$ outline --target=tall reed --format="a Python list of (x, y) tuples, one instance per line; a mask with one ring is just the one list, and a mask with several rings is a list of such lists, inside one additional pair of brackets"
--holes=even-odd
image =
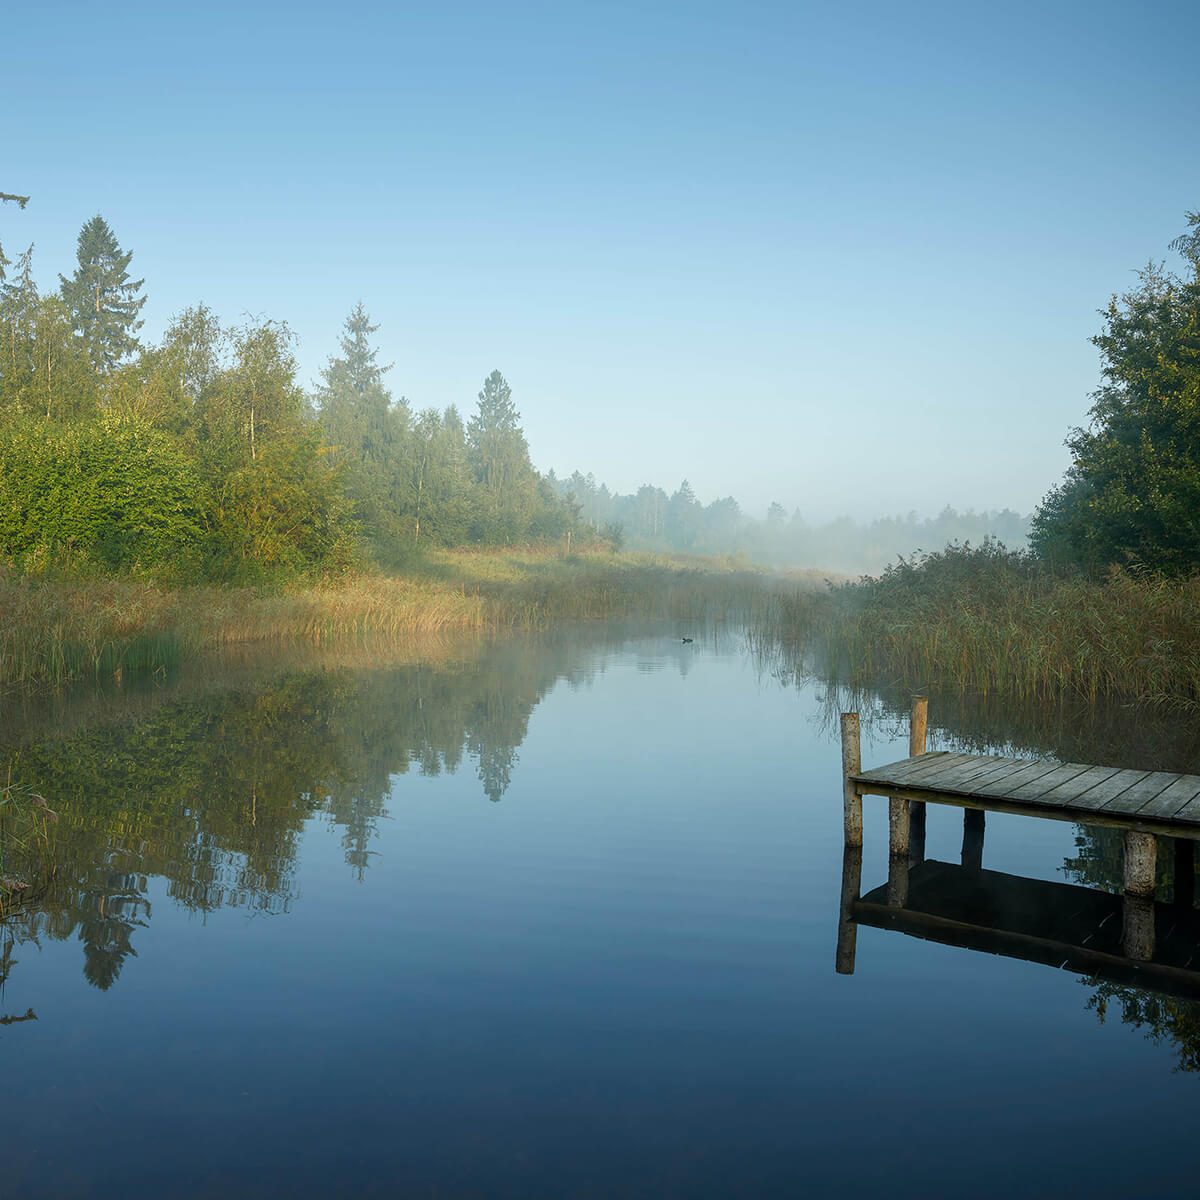
[(880, 577), (829, 588), (824, 594), (797, 593), (779, 598), (771, 626), (778, 636), (805, 639), (829, 678), (855, 685), (879, 679), (915, 688), (938, 687), (1040, 701), (1074, 696), (1092, 702), (1103, 698), (1192, 707), (1200, 703), (1200, 578), (1172, 579), (1154, 573), (1115, 569), (1102, 579), (1054, 573), (1028, 556), (987, 543), (980, 548), (956, 547), (901, 563)]

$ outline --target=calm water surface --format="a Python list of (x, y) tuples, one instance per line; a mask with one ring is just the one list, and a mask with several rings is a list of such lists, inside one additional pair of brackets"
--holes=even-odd
[[(782, 682), (733, 635), (717, 639), (674, 628), (575, 632), (442, 654), (423, 666), (295, 668), (269, 681), (144, 698), (113, 719), (100, 705), (9, 733), (14, 779), (43, 791), (61, 816), (52, 888), (0, 931), (0, 1014), (34, 1019), (0, 1025), (5, 1100), (0, 1135), (4, 1196), (404, 1195), (484, 1196), (1109, 1195), (1194, 1186), (1188, 1157), (1200, 1087), (1187, 1066), (1200, 1022), (1187, 1005), (1104, 989), (1072, 973), (860, 927), (854, 975), (834, 973), (843, 853), (838, 749), (823, 687)], [(1066, 824), (988, 815), (985, 866), (1033, 878), (1114, 883), (1111, 848)], [(887, 877), (886, 801), (867, 797), (863, 892)], [(927, 856), (958, 863), (963, 821), (953, 810), (930, 808)], [(868, 726), (863, 760), (878, 764), (906, 754), (905, 730), (883, 719)]]

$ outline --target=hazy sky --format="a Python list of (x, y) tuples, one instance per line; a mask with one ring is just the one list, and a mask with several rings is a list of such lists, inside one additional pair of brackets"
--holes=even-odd
[(1184, 209), (1200, 209), (1200, 3), (704, 4), (162, 4), (19, 5), (6, 8), (0, 190), (32, 194), (27, 210), (0, 209), (0, 240), (11, 257), (31, 241), (42, 286), (71, 271), (78, 227), (99, 210), (147, 280), (146, 334), (157, 338), (173, 313), (200, 300), (231, 321), (251, 312), (289, 321), (308, 384), (332, 351), (347, 311), (361, 298), (376, 321), (391, 386), (417, 407), (472, 406), (485, 374), (498, 367), (510, 381), (537, 467), (591, 471), (621, 492), (688, 477), (704, 502), (731, 493), (757, 516), (773, 498), (812, 517), (975, 506), (1031, 509), (1066, 467), (1065, 432), (1084, 418), (1097, 377), (1097, 309), (1184, 228)]

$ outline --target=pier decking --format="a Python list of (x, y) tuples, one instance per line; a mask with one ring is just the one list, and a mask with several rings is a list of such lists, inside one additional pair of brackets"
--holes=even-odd
[[(1124, 959), (1145, 964), (1153, 960), (1162, 931), (1155, 899), (1157, 857), (1160, 837), (1169, 838), (1174, 851), (1173, 876), (1179, 911), (1192, 912), (1195, 887), (1195, 842), (1200, 840), (1200, 775), (961, 753), (926, 752), (927, 700), (914, 697), (908, 758), (864, 771), (860, 761), (859, 714), (846, 712), (841, 718), (844, 819), (846, 853), (837, 968), (853, 970), (853, 930), (858, 920), (879, 919), (878, 907), (890, 910), (889, 925), (903, 928), (905, 919), (928, 927), (933, 913), (901, 919), (896, 912), (909, 909), (913, 870), (924, 864), (926, 805), (931, 803), (965, 809), (962, 867), (979, 875), (982, 870), (985, 813), (991, 811), (1120, 828), (1125, 833), (1121, 944)], [(884, 795), (889, 801), (889, 866), (887, 887), (868, 903), (859, 899), (858, 891), (863, 835), (862, 797)], [(1089, 939), (1049, 938), (1059, 952), (1071, 945), (1077, 954)], [(1197, 967), (1189, 956), (1172, 964), (1177, 971)], [(972, 924), (943, 913), (939, 916), (959, 927)]]
[(1070, 763), (941, 752), (925, 753), (853, 775), (857, 795), (876, 794), (919, 802), (930, 801), (986, 810), (1009, 811), (1088, 824), (1103, 824), (1200, 839), (1200, 776), (1158, 771), (1144, 771)]

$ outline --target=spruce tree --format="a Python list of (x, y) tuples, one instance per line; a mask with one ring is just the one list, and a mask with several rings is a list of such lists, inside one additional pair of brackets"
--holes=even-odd
[(133, 252), (123, 252), (108, 224), (99, 214), (82, 226), (77, 243), (78, 268), (70, 279), (60, 275), (61, 293), (75, 328), (93, 365), (99, 370), (106, 371), (140, 348), (136, 333), (144, 323), (137, 317), (147, 298), (138, 294), (145, 280), (130, 280), (128, 270)]

